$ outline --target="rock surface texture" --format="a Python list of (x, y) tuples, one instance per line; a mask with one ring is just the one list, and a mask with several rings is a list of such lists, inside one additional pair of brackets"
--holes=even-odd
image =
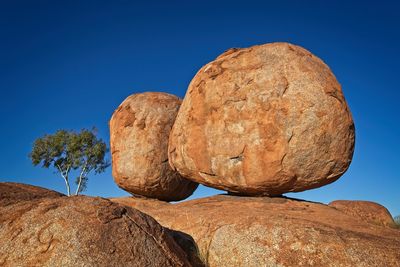
[(164, 93), (154, 93), (148, 92), (129, 96), (118, 108), (114, 113), (109, 123), (111, 143), (113, 177), (118, 186), (131, 193), (167, 201), (175, 201), (184, 199), (191, 195), (196, 188), (198, 184), (189, 180), (182, 178), (179, 173), (171, 169), (168, 163), (168, 140), (170, 131), (181, 103), (181, 101), (178, 97)]
[[(76, 197), (42, 197), (35, 195), (30, 186), (0, 183), (0, 195), (2, 200), (10, 197), (9, 191), (10, 187), (18, 195), (31, 195), (30, 199), (25, 197), (19, 201), (1, 202), (0, 209), (0, 266), (172, 266), (191, 266), (187, 260), (186, 255), (162, 226), (161, 226), (152, 218), (135, 209), (125, 207), (105, 199), (80, 196)], [(45, 189), (37, 189), (38, 194), (45, 193)]]
[(248, 267), (257, 266), (390, 266), (399, 266), (400, 258), (400, 230), (380, 226), (356, 219), (334, 208), (321, 204), (282, 198), (256, 197), (216, 196), (206, 198), (187, 201), (175, 204), (171, 204), (132, 198), (118, 198), (112, 200), (138, 209), (152, 216), (165, 227), (190, 235), (196, 242), (200, 252), (200, 257), (207, 266), (244, 266)]
[(326, 185), (338, 179), (347, 169), (351, 161), (354, 148), (354, 124), (339, 83), (327, 65), (320, 59), (301, 47), (285, 43), (274, 43), (242, 49), (231, 49), (200, 69), (191, 82), (178, 114), (169, 139), (169, 164), (184, 176), (196, 182), (212, 187), (243, 195), (277, 195), (287, 192), (297, 192)]
[(379, 204), (373, 202), (367, 201), (356, 201), (340, 200), (329, 203), (329, 206), (333, 207), (355, 218), (358, 218), (367, 222), (383, 226), (394, 227), (395, 223), (389, 211), (383, 206)]
[(54, 191), (39, 187), (24, 184), (8, 182), (6, 183), (0, 183), (0, 207), (9, 205), (14, 204), (19, 202), (37, 200), (44, 198), (56, 198), (64, 196), (63, 194)]

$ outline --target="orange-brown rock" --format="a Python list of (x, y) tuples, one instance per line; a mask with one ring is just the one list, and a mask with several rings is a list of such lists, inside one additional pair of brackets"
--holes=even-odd
[(356, 219), (358, 218), (367, 222), (383, 226), (394, 227), (395, 223), (389, 211), (383, 206), (377, 203), (372, 202), (368, 201), (359, 201), (341, 200), (337, 200), (330, 203), (329, 202), (329, 206), (333, 207), (349, 215), (354, 217)]
[[(39, 197), (42, 193), (46, 194), (44, 189), (33, 190), (30, 186), (7, 184), (0, 183), (1, 200), (14, 197), (7, 192), (11, 188), (15, 199), (0, 206), (0, 266), (113, 266), (191, 266), (184, 252), (162, 226), (149, 216), (135, 209), (121, 206), (106, 199), (81, 196), (73, 197)], [(17, 195), (24, 196), (20, 201), (15, 201)], [(35, 195), (35, 191), (40, 195)], [(52, 194), (50, 190), (47, 194)]]
[(242, 49), (231, 49), (200, 69), (191, 82), (176, 119), (169, 140), (169, 161), (171, 166), (193, 181), (212, 187), (243, 195), (277, 195), (287, 192), (296, 192), (318, 187), (331, 183), (339, 178), (347, 169), (351, 161), (354, 147), (354, 124), (339, 83), (327, 65), (320, 59), (301, 47), (286, 43), (273, 43)]
[(191, 195), (196, 188), (198, 184), (186, 179), (182, 178), (179, 173), (171, 169), (168, 163), (168, 140), (170, 131), (181, 103), (181, 101), (178, 97), (164, 93), (153, 93), (149, 92), (131, 95), (127, 98), (123, 102), (114, 113), (110, 121), (110, 130), (112, 161), (112, 171), (115, 182), (123, 189), (131, 193), (167, 201), (175, 201), (184, 199)]
[(65, 195), (58, 192), (35, 186), (25, 184), (9, 182), (4, 183), (0, 183), (0, 207), (9, 205), (24, 201), (30, 201), (45, 198), (55, 198), (60, 197)]
[(174, 204), (157, 203), (145, 199), (125, 198), (117, 198), (112, 200), (138, 209), (152, 216), (165, 227), (190, 235), (196, 242), (200, 252), (200, 257), (206, 265), (211, 267), (236, 266), (347, 266), (399, 266), (400, 258), (400, 231), (359, 220), (327, 205), (284, 198), (221, 196), (211, 197), (181, 202)]

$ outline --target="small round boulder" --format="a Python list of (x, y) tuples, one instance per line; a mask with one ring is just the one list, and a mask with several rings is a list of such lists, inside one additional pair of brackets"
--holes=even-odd
[(347, 170), (352, 159), (355, 137), (354, 124), (339, 83), (327, 65), (320, 59), (303, 48), (287, 43), (273, 43), (242, 49), (230, 49), (200, 69), (191, 82), (171, 132), (169, 142), (169, 159), (171, 166), (185, 176), (196, 182), (212, 187), (243, 195), (279, 195), (283, 193), (301, 191), (322, 186), (334, 182)]
[(133, 94), (123, 101), (123, 102), (114, 113), (109, 123), (112, 159), (112, 171), (115, 182), (123, 189), (133, 194), (154, 198), (166, 201), (176, 201), (184, 199), (191, 195), (197, 187), (197, 183), (185, 179), (177, 172), (171, 169), (168, 163), (168, 139), (170, 131), (181, 103), (181, 101), (178, 97), (164, 93), (148, 93)]
[(329, 202), (329, 206), (333, 207), (338, 210), (342, 211), (342, 212), (351, 216), (373, 224), (388, 227), (395, 227), (395, 223), (389, 211), (383, 206), (377, 203), (369, 201), (363, 201), (341, 200), (337, 200), (330, 203)]

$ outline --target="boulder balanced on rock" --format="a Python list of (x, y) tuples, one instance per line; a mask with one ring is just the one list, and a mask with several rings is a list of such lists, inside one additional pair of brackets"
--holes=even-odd
[(327, 65), (320, 59), (301, 47), (286, 43), (274, 43), (242, 49), (231, 49), (200, 69), (191, 82), (171, 132), (169, 142), (169, 164), (183, 175), (195, 182), (234, 193), (246, 195), (277, 195), (288, 192), (296, 192), (318, 187), (334, 182), (347, 170), (352, 158), (354, 147), (354, 124), (339, 83)]
[(167, 201), (174, 201), (184, 199), (191, 195), (198, 185), (197, 183), (182, 178), (179, 173), (171, 169), (168, 163), (168, 137), (180, 105), (181, 101), (178, 97), (164, 93), (152, 93), (148, 93), (134, 94), (125, 99), (114, 113), (110, 121), (110, 130), (112, 161), (112, 170), (114, 179), (118, 186), (131, 193)]

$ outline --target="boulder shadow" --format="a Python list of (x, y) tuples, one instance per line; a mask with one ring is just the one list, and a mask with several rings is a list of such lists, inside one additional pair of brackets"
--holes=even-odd
[(204, 267), (206, 266), (200, 258), (200, 255), (198, 247), (192, 236), (188, 234), (183, 232), (170, 229), (165, 227), (165, 230), (166, 228), (168, 234), (173, 237), (174, 241), (179, 245), (186, 254), (189, 261), (194, 267)]

